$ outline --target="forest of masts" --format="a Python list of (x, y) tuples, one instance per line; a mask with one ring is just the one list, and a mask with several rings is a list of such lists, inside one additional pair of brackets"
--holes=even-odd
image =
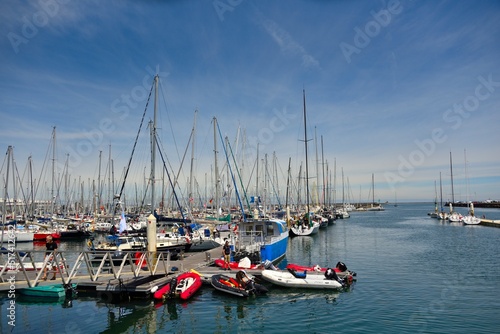
[[(117, 205), (128, 214), (150, 213), (152, 200), (157, 212), (163, 214), (174, 214), (179, 211), (179, 206), (187, 213), (197, 214), (204, 213), (209, 214), (234, 211), (250, 211), (257, 207), (263, 212), (270, 215), (277, 210), (284, 210), (287, 204), (293, 211), (300, 211), (305, 202), (305, 178), (303, 164), (299, 164), (298, 171), (292, 174), (290, 157), (286, 169), (280, 164), (275, 153), (270, 156), (266, 153), (261, 158), (257, 157), (248, 171), (243, 163), (239, 166), (235, 166), (236, 157), (231, 156), (232, 149), (227, 136), (224, 140), (225, 148), (219, 150), (214, 138), (214, 163), (210, 167), (210, 172), (204, 173), (202, 182), (193, 175), (193, 158), (191, 162), (191, 174), (181, 186), (180, 178), (181, 172), (162, 168), (160, 176), (155, 177), (155, 195), (151, 194), (151, 185), (153, 181), (146, 171), (145, 163), (142, 167), (143, 175), (138, 178), (146, 182), (130, 181), (124, 184), (124, 171), (118, 180), (115, 175), (110, 144), (107, 154), (100, 150), (96, 161), (98, 173), (96, 178), (69, 175), (68, 170), (68, 154), (62, 164), (57, 160), (56, 143), (56, 129), (54, 126), (46, 158), (37, 174), (31, 155), (27, 160), (26, 165), (21, 170), (14, 156), (14, 148), (9, 146), (2, 164), (1, 172), (4, 192), (0, 200), (1, 207), (9, 216), (21, 218), (60, 216), (103, 216), (117, 214)], [(335, 161), (332, 168), (323, 158), (322, 150), (323, 140), (321, 135), (320, 154), (316, 144), (315, 176), (309, 176), (310, 192), (310, 202), (312, 206), (329, 207), (352, 201), (347, 178), (347, 185), (342, 171), (338, 188)], [(121, 196), (117, 198), (123, 184), (124, 190)], [(218, 167), (217, 160), (223, 161), (222, 167)]]

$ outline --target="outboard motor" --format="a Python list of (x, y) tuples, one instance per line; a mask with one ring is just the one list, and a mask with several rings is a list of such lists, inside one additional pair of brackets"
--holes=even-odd
[(278, 270), (270, 260), (266, 260), (263, 264), (265, 269), (276, 270)]
[(342, 281), (337, 275), (335, 271), (331, 268), (327, 268), (324, 275), (326, 279), (333, 280), (335, 280), (341, 283), (342, 283)]
[(339, 261), (336, 266), (336, 268), (340, 270), (342, 272), (347, 271), (347, 267), (344, 263)]

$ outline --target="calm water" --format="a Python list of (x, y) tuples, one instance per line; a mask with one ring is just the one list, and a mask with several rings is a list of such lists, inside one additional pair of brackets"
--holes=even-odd
[[(349, 291), (342, 292), (294, 290), (271, 287), (267, 296), (245, 299), (240, 299), (219, 293), (206, 286), (188, 303), (172, 302), (155, 306), (150, 300), (119, 305), (106, 303), (94, 297), (79, 296), (69, 304), (62, 301), (35, 305), (29, 300), (17, 299), (16, 304), (16, 326), (13, 331), (6, 319), (7, 298), (2, 298), (0, 329), (2, 333), (193, 333), (331, 333), (335, 331), (349, 333), (498, 333), (500, 326), (498, 314), (500, 304), (500, 228), (444, 223), (428, 217), (426, 213), (433, 210), (433, 204), (401, 204), (397, 207), (389, 206), (382, 212), (353, 212), (350, 219), (338, 221), (313, 237), (299, 237), (290, 240), (286, 261), (305, 264), (335, 265), (339, 259), (358, 274), (358, 280)], [(476, 209), (476, 214), (500, 220), (500, 210)], [(81, 245), (70, 244), (63, 247), (78, 249)]]

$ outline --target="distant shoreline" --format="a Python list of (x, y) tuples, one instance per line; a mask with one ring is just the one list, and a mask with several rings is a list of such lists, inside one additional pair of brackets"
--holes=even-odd
[[(473, 203), (475, 208), (500, 208), (500, 202), (471, 202)], [(461, 203), (453, 203), (451, 204), (455, 207), (467, 207), (467, 203), (463, 202), (459, 202)], [(449, 206), (450, 202), (446, 202), (445, 206)]]

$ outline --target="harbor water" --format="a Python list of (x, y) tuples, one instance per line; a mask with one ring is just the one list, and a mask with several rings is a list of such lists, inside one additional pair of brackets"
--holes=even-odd
[[(303, 290), (280, 288), (269, 285), (268, 295), (243, 299), (221, 293), (205, 285), (189, 302), (169, 301), (164, 304), (156, 304), (148, 299), (116, 304), (107, 303), (103, 297), (79, 295), (73, 300), (39, 301), (15, 297), (15, 327), (9, 325), (8, 308), (11, 300), (5, 295), (0, 295), (1, 320), (0, 333), (277, 333), (478, 333), (498, 333), (500, 328), (500, 228), (477, 225), (471, 226), (432, 219), (426, 214), (434, 209), (432, 203), (400, 204), (396, 207), (387, 205), (384, 212), (351, 212), (351, 218), (337, 221), (313, 237), (296, 237), (290, 239), (286, 258), (279, 266), (284, 267), (287, 262), (308, 265), (333, 266), (340, 260), (357, 273), (357, 281), (346, 291)], [(492, 219), (500, 219), (500, 210), (476, 208), (476, 214)], [(84, 250), (85, 242), (59, 245), (66, 250)], [(460, 212), (465, 212), (466, 208), (456, 208)]]

